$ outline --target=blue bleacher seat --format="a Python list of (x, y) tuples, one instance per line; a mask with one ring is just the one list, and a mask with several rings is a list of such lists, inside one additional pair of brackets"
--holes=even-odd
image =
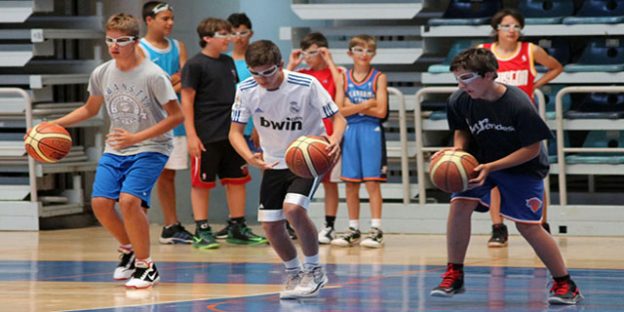
[(520, 0), (518, 6), (519, 9), (525, 18), (525, 25), (538, 24), (560, 24), (564, 17), (573, 15), (574, 11), (574, 2), (569, 0)]
[[(534, 42), (548, 52), (548, 54), (552, 56), (564, 65), (568, 64), (571, 58), (571, 51), (569, 41), (565, 39), (561, 38), (543, 38)], [(545, 72), (546, 68), (536, 63), (536, 70), (539, 72)]]
[(581, 7), (575, 16), (570, 16), (563, 19), (563, 24), (615, 24), (624, 22), (624, 0), (584, 0)]
[(591, 93), (586, 95), (582, 102), (576, 110), (567, 112), (565, 116), (571, 119), (617, 119), (624, 118), (624, 93)]
[(427, 22), (430, 26), (453, 25), (479, 25), (488, 23), (493, 15), (502, 8), (501, 0), (451, 0), (442, 18), (437, 18), (431, 19)]
[(584, 49), (579, 59), (576, 63), (564, 65), (564, 72), (615, 72), (624, 71), (624, 40), (616, 38), (600, 38), (596, 39), (592, 39)]
[[(548, 84), (539, 88), (543, 93), (545, 98), (546, 114), (546, 119), (551, 120), (555, 120), (555, 109), (556, 95), (561, 89), (565, 87), (565, 85)], [(563, 96), (563, 109), (564, 113), (570, 109), (571, 103), (571, 99), (569, 95)]]
[[(620, 131), (607, 131), (595, 130), (589, 132), (582, 147), (593, 148), (620, 148), (624, 147), (624, 134)], [(624, 155), (617, 153), (580, 153), (577, 154), (566, 156), (566, 163), (573, 164), (624, 164)]]
[(464, 40), (460, 39), (455, 41), (450, 48), (443, 62), (439, 64), (433, 64), (428, 67), (428, 72), (433, 73), (448, 73), (450, 70), (450, 65), (453, 59), (462, 51), (478, 44), (482, 42), (481, 40), (477, 41), (478, 40)]

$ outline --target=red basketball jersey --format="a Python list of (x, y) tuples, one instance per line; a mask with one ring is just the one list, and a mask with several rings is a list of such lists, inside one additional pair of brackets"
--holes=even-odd
[[(331, 97), (335, 100), (336, 92), (336, 88), (335, 83), (332, 76), (329, 67), (322, 70), (316, 71), (309, 68), (305, 68), (297, 71), (299, 72), (307, 74), (315, 77), (321, 84), (325, 90), (329, 93)], [(333, 135), (333, 125), (331, 119), (324, 119), (323, 121), (328, 135)], [(342, 72), (341, 68), (337, 69)]]
[(534, 66), (534, 61), (531, 48), (532, 43), (528, 42), (520, 42), (519, 49), (510, 57), (504, 58), (498, 55), (493, 47), (495, 47), (497, 43), (489, 43), (483, 44), (483, 47), (492, 51), (497, 58), (499, 67), (497, 81), (506, 84), (516, 86), (521, 89), (534, 101), (533, 93), (535, 77), (537, 73)]

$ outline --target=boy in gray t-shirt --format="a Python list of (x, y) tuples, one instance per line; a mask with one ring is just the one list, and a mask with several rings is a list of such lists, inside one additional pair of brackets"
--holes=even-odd
[[(105, 152), (99, 160), (92, 192), (92, 208), (98, 220), (120, 243), (121, 261), (114, 272), (114, 279), (123, 280), (130, 279), (125, 285), (129, 288), (147, 288), (159, 282), (159, 274), (150, 256), (149, 222), (144, 208), (149, 208), (150, 193), (166, 162), (171, 149), (171, 130), (184, 119), (175, 92), (166, 74), (156, 65), (142, 57), (136, 50), (138, 45), (139, 23), (133, 16), (121, 13), (111, 16), (106, 24), (106, 42), (112, 59), (96, 68), (91, 75), (88, 90), (90, 95), (85, 104), (67, 115), (51, 122), (64, 126), (75, 124), (95, 116), (104, 104), (110, 120), (110, 130), (107, 135)], [(114, 210), (115, 201), (119, 204), (123, 219)]]

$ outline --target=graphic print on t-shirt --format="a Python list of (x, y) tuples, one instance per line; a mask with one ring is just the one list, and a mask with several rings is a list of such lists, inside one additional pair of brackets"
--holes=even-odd
[(113, 124), (119, 124), (124, 125), (124, 129), (131, 131), (131, 129), (137, 128), (141, 120), (147, 120), (147, 115), (144, 109), (144, 106), (149, 104), (149, 97), (145, 94), (143, 90), (138, 89), (131, 85), (113, 83), (105, 88), (105, 96), (106, 102), (111, 104), (107, 106), (109, 110), (108, 112)]

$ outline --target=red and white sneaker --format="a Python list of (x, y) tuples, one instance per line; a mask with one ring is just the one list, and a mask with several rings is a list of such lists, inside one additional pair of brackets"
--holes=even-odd
[(554, 281), (552, 286), (550, 290), (550, 294), (548, 298), (548, 303), (552, 304), (573, 305), (581, 301), (583, 297), (575, 283), (570, 278), (569, 280), (560, 282)]
[(465, 293), (464, 282), (464, 275), (463, 270), (454, 269), (452, 265), (448, 263), (447, 267), (447, 271), (442, 275), (442, 282), (430, 292), (430, 296), (445, 297), (450, 297), (456, 294)]

